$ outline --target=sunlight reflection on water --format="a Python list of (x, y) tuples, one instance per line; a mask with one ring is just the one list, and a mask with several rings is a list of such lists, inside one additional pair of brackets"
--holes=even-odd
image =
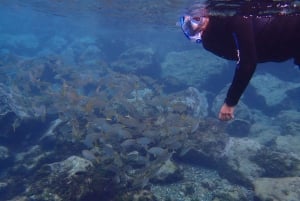
[[(203, 2), (205, 1), (180, 0), (167, 0), (163, 1), (157, 0), (148, 1), (140, 0), (89, 0), (84, 1), (74, 0), (47, 0), (43, 1), (35, 0), (26, 1), (16, 0), (3, 0), (0, 5), (8, 5), (15, 9), (30, 8), (36, 11), (51, 15), (64, 17), (77, 16), (95, 16), (102, 17), (104, 21), (118, 23), (118, 22), (140, 24), (148, 23), (152, 25), (173, 25), (175, 20), (184, 12), (183, 9), (196, 2)], [(212, 9), (214, 14), (221, 14), (228, 13), (226, 14), (238, 13), (241, 8), (245, 9), (249, 12), (253, 12), (255, 15), (258, 10), (260, 14), (278, 13), (279, 12), (291, 13), (299, 11), (299, 8), (294, 6), (299, 5), (299, 1), (280, 1), (276, 0), (264, 2), (254, 0), (250, 1), (243, 1), (237, 0), (233, 1), (223, 0), (208, 0), (206, 2), (210, 5), (210, 9)]]

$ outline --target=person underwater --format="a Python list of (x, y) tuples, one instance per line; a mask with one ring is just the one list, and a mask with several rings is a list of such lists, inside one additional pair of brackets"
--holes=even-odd
[(237, 63), (233, 79), (227, 93), (224, 103), (221, 108), (218, 116), (220, 120), (227, 121), (234, 118), (234, 109), (250, 81), (254, 73), (258, 63), (269, 62), (281, 62), (293, 58), (296, 65), (300, 66), (300, 14), (284, 14), (260, 16), (254, 15), (242, 15), (238, 14), (229, 16), (223, 16), (209, 15), (207, 7), (201, 5), (191, 9), (180, 18), (180, 26), (185, 36), (190, 40), (197, 43), (202, 43), (204, 48), (218, 56), (230, 60), (235, 60)]

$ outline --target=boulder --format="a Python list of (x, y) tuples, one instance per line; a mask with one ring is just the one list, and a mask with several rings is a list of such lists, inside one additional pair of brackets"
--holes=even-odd
[[(221, 107), (224, 103), (224, 99), (225, 101), (227, 91), (229, 87), (229, 84), (223, 88), (215, 97), (212, 104), (211, 111), (217, 118), (218, 115)], [(241, 120), (243, 120), (251, 122), (253, 118), (252, 114), (249, 109), (247, 105), (244, 104), (242, 100), (241, 99), (235, 109), (235, 117)]]
[(251, 86), (252, 86), (256, 89), (256, 93), (264, 98), (265, 102), (267, 106), (275, 106), (281, 104), (284, 99), (288, 97), (287, 94), (288, 91), (300, 87), (300, 84), (298, 83), (284, 81), (270, 74), (266, 73), (267, 74), (259, 74), (253, 77), (251, 81)]
[(162, 77), (165, 78), (169, 77), (173, 77), (184, 83), (186, 83), (189, 85), (195, 85), (200, 86), (204, 84), (208, 79), (215, 75), (220, 74), (225, 67), (227, 63), (227, 61), (221, 58), (217, 57), (205, 50), (200, 48), (195, 50), (172, 52), (168, 53), (165, 58), (161, 65), (162, 69)]
[(74, 155), (73, 155), (65, 160), (45, 165), (38, 169), (32, 176), (31, 180), (25, 184), (26, 186), (26, 190), (23, 194), (31, 200), (55, 200), (59, 201), (64, 200), (93, 200), (96, 196), (99, 200), (110, 199), (116, 195), (116, 190), (112, 180), (107, 180), (103, 171), (96, 170), (94, 165), (90, 161)]
[(88, 168), (92, 168), (93, 166), (92, 162), (86, 159), (76, 156), (71, 156), (64, 161), (52, 163), (47, 165), (51, 170), (52, 172), (52, 174), (56, 174), (67, 175), (68, 177), (72, 177), (76, 175), (77, 174), (86, 172), (90, 169)]
[(273, 125), (269, 123), (271, 122), (261, 121), (257, 121), (251, 125), (249, 137), (254, 140), (264, 145), (272, 145), (276, 139), (281, 133), (281, 128), (277, 125)]
[(30, 55), (30, 56), (37, 52), (40, 44), (40, 42), (36, 35), (30, 34), (18, 34), (14, 35), (6, 34), (1, 34), (0, 39), (0, 46), (8, 49), (15, 52), (16, 53), (21, 56), (26, 56)]
[(300, 129), (299, 123), (300, 121), (300, 112), (296, 110), (283, 110), (276, 116), (275, 121), (282, 129), (282, 131), (281, 135), (291, 135), (295, 136), (299, 135)]
[(263, 147), (263, 148), (257, 151), (253, 157), (252, 155), (251, 161), (255, 162), (258, 165), (264, 170), (262, 175), (260, 176), (269, 177), (287, 177), (300, 176), (300, 158), (299, 156), (289, 152), (280, 151), (271, 149), (266, 147)]
[(177, 164), (176, 164), (169, 159), (167, 159), (157, 171), (155, 174), (155, 175), (151, 180), (152, 182), (159, 183), (169, 183), (177, 181), (183, 179), (183, 173), (182, 171)]
[(219, 164), (220, 174), (227, 178), (235, 183), (239, 183), (246, 186), (252, 186), (252, 181), (256, 178), (260, 176), (264, 171), (264, 169), (255, 163), (251, 158), (256, 155), (258, 151), (262, 149), (262, 146), (257, 142), (248, 138), (238, 138), (230, 137), (230, 138), (223, 152), (223, 156), (224, 160)]
[(117, 60), (111, 63), (111, 67), (115, 70), (121, 72), (131, 73), (142, 74), (146, 74), (150, 76), (159, 71), (159, 67), (156, 63), (155, 54), (154, 50), (152, 48), (148, 47), (136, 46), (138, 47), (133, 47), (120, 54), (120, 55)]
[[(97, 43), (97, 39), (95, 37), (91, 36), (87, 36), (76, 40), (72, 41), (72, 43), (66, 43), (63, 38), (57, 38), (59, 39), (54, 38), (51, 40), (63, 40), (62, 44), (66, 47), (61, 50), (61, 53), (63, 56), (65, 63), (74, 64), (77, 66), (81, 66), (82, 65), (86, 67), (87, 66), (93, 66), (98, 65), (99, 68), (99, 64), (103, 62), (104, 58), (104, 52), (102, 51), (102, 47)], [(61, 48), (58, 46), (54, 46), (52, 51), (56, 51), (54, 50)]]
[(176, 107), (178, 110), (178, 106), (181, 104), (186, 106), (186, 112), (190, 115), (196, 118), (202, 118), (208, 116), (208, 101), (205, 92), (201, 92), (197, 89), (193, 87), (188, 87), (187, 89), (180, 92), (174, 94), (174, 99), (170, 101), (170, 105), (172, 109), (172, 110), (176, 110)]
[(0, 160), (1, 162), (6, 160), (6, 159), (10, 157), (10, 155), (7, 147), (1, 146), (0, 147)]
[(251, 127), (251, 123), (248, 121), (240, 119), (233, 119), (232, 121), (228, 122), (226, 130), (227, 131), (229, 135), (237, 137), (245, 137), (249, 135), (250, 127)]
[(224, 158), (224, 151), (228, 143), (229, 138), (226, 133), (222, 132), (222, 128), (218, 127), (217, 122), (210, 122), (210, 123), (199, 121), (198, 129), (194, 131), (193, 135), (190, 135), (190, 140), (186, 140), (181, 149), (176, 156), (182, 161), (203, 166), (214, 167), (218, 166), (218, 165)]
[(299, 156), (300, 156), (300, 149), (299, 145), (300, 139), (300, 135), (287, 135), (283, 136), (278, 136), (275, 141), (276, 147), (279, 150), (283, 151), (287, 153), (293, 153)]
[(259, 178), (254, 181), (255, 193), (256, 196), (259, 201), (296, 201), (300, 200), (300, 177), (284, 177), (282, 178)]

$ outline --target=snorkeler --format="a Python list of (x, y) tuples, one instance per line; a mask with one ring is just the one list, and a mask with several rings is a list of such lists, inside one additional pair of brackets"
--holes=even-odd
[(204, 6), (192, 9), (186, 14), (180, 18), (180, 25), (187, 38), (197, 43), (202, 43), (205, 49), (219, 56), (229, 60), (236, 60), (237, 64), (234, 76), (226, 97), (224, 103), (221, 108), (218, 116), (220, 120), (226, 121), (234, 118), (234, 109), (252, 77), (255, 71), (257, 63), (268, 62), (281, 62), (293, 58), (296, 65), (300, 66), (300, 15), (295, 14), (293, 15), (268, 15), (264, 16), (250, 15), (214, 16), (209, 14)]

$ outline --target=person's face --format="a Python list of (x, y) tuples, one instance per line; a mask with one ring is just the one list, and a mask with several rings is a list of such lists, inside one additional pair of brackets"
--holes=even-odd
[(189, 39), (194, 42), (199, 43), (201, 42), (201, 35), (203, 31), (206, 27), (208, 22), (208, 18), (206, 17), (194, 17), (187, 15), (185, 15), (180, 19), (181, 27), (184, 33), (187, 37)]
[(191, 19), (189, 19), (190, 21), (191, 27), (195, 32), (199, 31), (203, 31), (206, 27), (209, 21), (209, 18), (207, 17), (201, 17), (195, 16), (197, 17), (193, 17), (187, 16)]

